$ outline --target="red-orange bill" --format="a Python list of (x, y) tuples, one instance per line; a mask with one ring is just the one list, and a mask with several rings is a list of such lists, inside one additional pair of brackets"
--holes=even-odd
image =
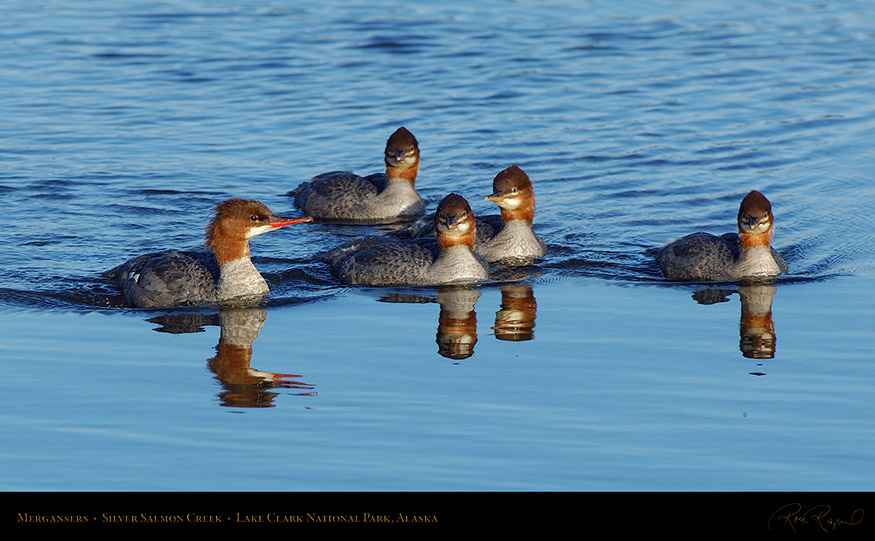
[(297, 218), (290, 218), (276, 217), (271, 220), (270, 225), (273, 228), (277, 228), (290, 225), (313, 221), (311, 217)]

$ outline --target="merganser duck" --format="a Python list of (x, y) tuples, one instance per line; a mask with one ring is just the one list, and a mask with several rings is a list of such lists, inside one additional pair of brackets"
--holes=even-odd
[(172, 251), (148, 254), (132, 259), (106, 272), (106, 276), (118, 283), (128, 305), (135, 307), (167, 307), (218, 302), (266, 295), (270, 291), (267, 283), (250, 260), (249, 238), (289, 225), (307, 222), (312, 218), (279, 218), (264, 204), (255, 200), (229, 199), (219, 204), (205, 234), (205, 245), (211, 252), (188, 252)]
[[(544, 241), (533, 232), (532, 225), (535, 208), (534, 190), (530, 179), (526, 173), (515, 164), (497, 174), (493, 181), (493, 193), (484, 199), (495, 203), (500, 209), (500, 215), (477, 216), (476, 221), (477, 233), (473, 250), (489, 262), (521, 260), (528, 262), (546, 255), (547, 249)], [(396, 235), (402, 238), (423, 238), (433, 236), (433, 228), (429, 227), (429, 217), (423, 217)]]
[(323, 220), (357, 223), (390, 223), (415, 219), (424, 214), (425, 204), (414, 188), (419, 168), (420, 157), (417, 139), (406, 128), (400, 127), (388, 138), (384, 153), (385, 173), (378, 173), (362, 177), (347, 171), (335, 171), (321, 174), (302, 184), (289, 195), (295, 195), (295, 205), (308, 215)]
[(480, 282), (489, 278), (488, 263), (472, 251), (476, 229), (474, 216), (467, 201), (457, 194), (449, 194), (440, 203), (434, 218), (435, 239), (407, 240), (392, 239), (382, 236), (372, 236), (341, 245), (323, 256), (337, 278), (348, 284), (379, 285), (436, 285)]
[(737, 219), (738, 233), (728, 233), (719, 237), (706, 233), (695, 233), (681, 238), (665, 246), (658, 252), (657, 260), (664, 277), (672, 279), (711, 281), (728, 281), (746, 278), (774, 276), (788, 272), (788, 266), (780, 254), (770, 246), (774, 219), (768, 199), (759, 192), (754, 190), (747, 194), (741, 203)]
[(493, 181), (493, 193), (484, 199), (495, 203), (500, 209), (500, 217), (490, 216), (483, 217), (482, 223), (478, 223), (478, 241), (473, 249), (490, 262), (512, 259), (534, 259), (544, 257), (547, 252), (545, 242), (534, 233), (532, 226), (535, 209), (535, 200), (533, 187), (530, 179), (526, 173), (515, 164), (497, 174)]

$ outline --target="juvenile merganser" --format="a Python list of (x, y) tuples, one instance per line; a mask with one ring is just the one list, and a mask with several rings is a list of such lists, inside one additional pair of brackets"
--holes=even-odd
[(433, 238), (407, 241), (378, 236), (373, 236), (347, 243), (325, 254), (323, 258), (331, 267), (334, 274), (344, 283), (371, 285), (435, 285), (455, 283), (472, 283), (489, 279), (488, 263), (472, 251), (476, 229), (474, 216), (466, 200), (457, 194), (450, 194), (441, 201), (435, 214), (433, 225), (437, 242)]
[[(476, 220), (477, 232), (473, 250), (489, 262), (519, 260), (527, 261), (543, 257), (548, 252), (545, 243), (533, 232), (532, 225), (535, 208), (535, 198), (531, 181), (527, 174), (515, 164), (497, 174), (493, 181), (493, 193), (484, 199), (495, 203), (501, 210), (501, 215), (478, 216)], [(427, 216), (418, 220), (406, 229), (399, 231), (397, 236), (404, 238), (421, 238), (433, 236), (433, 229), (428, 226)]]
[(389, 137), (385, 149), (384, 157), (386, 168), (385, 173), (378, 173), (362, 177), (347, 171), (335, 171), (321, 174), (302, 184), (290, 194), (295, 195), (295, 205), (308, 215), (325, 220), (370, 223), (388, 223), (415, 219), (424, 213), (425, 205), (414, 188), (420, 162), (418, 143), (415, 137), (404, 127), (400, 127)]
[(490, 262), (512, 259), (526, 259), (541, 258), (547, 254), (546, 244), (532, 231), (532, 226), (535, 209), (535, 200), (533, 187), (530, 179), (526, 173), (515, 164), (497, 174), (493, 181), (493, 194), (484, 198), (493, 202), (501, 209), (500, 217), (490, 216), (483, 217), (482, 224), (478, 221), (478, 238), (474, 250)]
[(219, 204), (205, 234), (205, 244), (212, 252), (187, 252), (171, 251), (140, 256), (110, 270), (104, 274), (117, 283), (129, 305), (136, 307), (164, 307), (217, 302), (266, 295), (270, 288), (250, 260), (249, 238), (286, 226), (310, 221), (312, 218), (279, 218), (264, 204), (254, 200), (230, 199)]
[(706, 233), (695, 233), (681, 238), (663, 247), (657, 256), (659, 266), (665, 278), (710, 281), (725, 281), (753, 277), (768, 277), (788, 272), (786, 261), (770, 246), (774, 219), (769, 200), (758, 191), (751, 191), (742, 200), (737, 218), (738, 234), (728, 233), (719, 237)]

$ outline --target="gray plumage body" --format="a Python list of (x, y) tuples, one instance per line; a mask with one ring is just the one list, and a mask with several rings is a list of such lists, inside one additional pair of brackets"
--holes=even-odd
[(295, 203), (305, 214), (327, 220), (371, 222), (387, 222), (412, 220), (424, 214), (425, 205), (410, 181), (402, 178), (387, 178), (383, 172), (362, 177), (347, 171), (335, 171), (316, 176), (308, 182), (302, 183), (295, 191)]
[(129, 305), (136, 307), (162, 307), (213, 303), (222, 300), (262, 296), (270, 291), (267, 283), (248, 258), (229, 261), (222, 266), (221, 273), (212, 252), (197, 252), (169, 251), (143, 255), (128, 261), (106, 272), (105, 276), (116, 282)]
[(469, 246), (460, 245), (439, 249), (434, 239), (422, 239), (411, 241), (403, 241), (374, 236), (346, 243), (321, 256), (330, 266), (334, 275), (344, 283), (351, 284), (388, 286), (393, 285), (436, 285), (456, 283), (472, 283), (485, 280), (489, 277), (488, 263), (481, 257), (472, 252)]
[(737, 233), (729, 233), (719, 236), (701, 232), (685, 236), (667, 245), (660, 250), (657, 256), (658, 265), (666, 278), (711, 281), (725, 281), (756, 276), (771, 276), (787, 273), (788, 265), (780, 254), (769, 246), (742, 247)]

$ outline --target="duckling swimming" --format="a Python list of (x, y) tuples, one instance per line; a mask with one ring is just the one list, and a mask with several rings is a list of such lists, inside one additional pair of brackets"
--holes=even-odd
[(476, 229), (474, 216), (466, 200), (457, 194), (449, 194), (440, 203), (434, 218), (435, 239), (402, 240), (379, 236), (372, 236), (346, 243), (325, 254), (323, 258), (331, 267), (333, 274), (344, 283), (387, 286), (392, 285), (431, 285), (473, 283), (489, 279), (489, 264), (472, 250)]
[(699, 232), (681, 238), (660, 249), (656, 259), (665, 278), (708, 281), (727, 281), (753, 277), (765, 277), (788, 273), (788, 266), (780, 254), (770, 246), (774, 222), (770, 201), (758, 191), (751, 191), (742, 200), (737, 217), (738, 233), (728, 233), (718, 237), (707, 233)]
[(353, 223), (390, 223), (414, 219), (424, 214), (425, 204), (414, 188), (420, 164), (420, 154), (417, 140), (406, 128), (400, 127), (389, 137), (384, 151), (385, 173), (377, 173), (363, 177), (347, 171), (334, 171), (318, 175), (291, 192), (295, 197), (295, 205), (311, 217), (333, 221)]

